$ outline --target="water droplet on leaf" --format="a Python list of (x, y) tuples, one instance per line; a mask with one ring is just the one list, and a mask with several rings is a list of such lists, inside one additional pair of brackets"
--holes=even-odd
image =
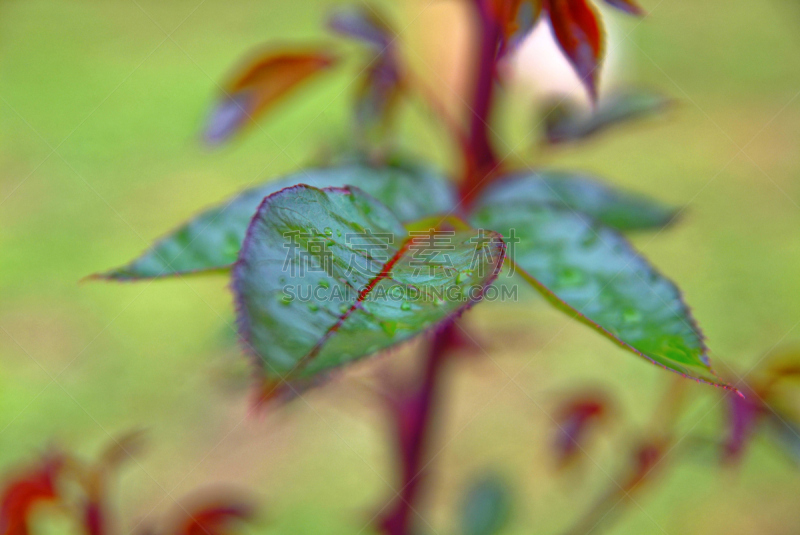
[(583, 272), (575, 268), (565, 268), (558, 274), (558, 284), (562, 286), (578, 286), (583, 284), (585, 280)]
[(382, 321), (380, 325), (382, 329), (389, 337), (393, 337), (397, 330), (398, 326), (397, 322), (387, 321)]
[(472, 270), (465, 270), (460, 272), (459, 272), (456, 278), (456, 283), (458, 284), (462, 284), (468, 280), (473, 274)]
[(641, 314), (637, 309), (630, 308), (623, 311), (622, 317), (624, 322), (631, 323), (638, 323), (641, 319)]

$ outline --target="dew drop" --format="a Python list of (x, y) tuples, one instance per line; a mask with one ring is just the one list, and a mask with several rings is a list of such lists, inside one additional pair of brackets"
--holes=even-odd
[(411, 305), (407, 302), (403, 302), (400, 307), (402, 311), (407, 311), (411, 309)]
[(473, 274), (472, 270), (465, 270), (460, 272), (459, 272), (456, 278), (456, 283), (458, 284), (462, 284), (468, 280)]
[(336, 229), (336, 233), (338, 237), (341, 237), (342, 235), (342, 233), (340, 229)]
[(325, 227), (323, 230), (324, 234), (327, 236), (332, 236), (333, 234), (333, 230), (329, 227)]
[(398, 326), (397, 322), (387, 321), (382, 321), (380, 324), (383, 331), (390, 337), (394, 337), (396, 333)]
[(641, 319), (641, 314), (637, 309), (630, 308), (623, 311), (622, 318), (624, 322), (631, 323), (638, 323)]
[(315, 303), (314, 304), (313, 302), (308, 304), (308, 309), (312, 312), (316, 312), (319, 310), (319, 306)]
[(319, 281), (319, 286), (324, 289), (328, 289), (330, 286), (330, 284), (328, 280), (327, 279), (323, 279)]
[(351, 307), (350, 305), (346, 303), (342, 303), (339, 307), (340, 312), (343, 314), (347, 312)]
[(284, 295), (278, 297), (278, 300), (282, 305), (287, 306), (293, 301), (292, 297), (284, 294)]
[(558, 284), (562, 286), (571, 287), (582, 285), (585, 280), (584, 274), (579, 269), (571, 268), (565, 268), (558, 274)]
[(235, 237), (229, 237), (225, 242), (224, 251), (226, 255), (235, 258), (238, 254), (241, 248), (241, 243), (239, 239)]

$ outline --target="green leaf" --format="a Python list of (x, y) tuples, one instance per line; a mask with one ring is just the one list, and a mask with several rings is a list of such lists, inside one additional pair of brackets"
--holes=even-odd
[(505, 526), (509, 518), (511, 509), (511, 493), (504, 481), (495, 475), (488, 475), (477, 480), (467, 489), (462, 502), (461, 515), (462, 535), (495, 535)]
[(266, 197), (253, 220), (233, 272), (233, 285), (241, 336), (247, 349), (255, 355), (265, 375), (277, 382), (282, 379), (309, 379), (314, 375), (377, 352), (436, 327), (458, 315), (481, 298), (486, 287), (494, 280), (502, 265), (506, 246), (495, 232), (481, 235), (475, 230), (453, 230), (449, 235), (425, 230), (412, 234), (386, 206), (354, 187), (319, 189), (301, 184)]
[(404, 222), (452, 210), (455, 203), (449, 184), (437, 173), (425, 168), (407, 164), (399, 164), (375, 167), (362, 163), (348, 163), (333, 167), (301, 171), (281, 180), (270, 182), (243, 192), (221, 205), (204, 211), (160, 240), (130, 264), (93, 277), (120, 280), (132, 280), (228, 269), (236, 260), (248, 225), (261, 201), (267, 196), (284, 188), (300, 183), (304, 183), (320, 187), (352, 185), (360, 188), (386, 204)]
[(620, 234), (567, 209), (522, 201), (486, 205), (478, 209), (473, 220), (473, 226), (499, 231), (508, 243), (509, 255), (519, 273), (556, 307), (643, 358), (678, 373), (708, 383), (724, 386), (711, 369), (703, 337), (675, 285), (656, 271)]
[(588, 215), (594, 219), (611, 227), (624, 231), (655, 228), (669, 224), (675, 217), (675, 210), (658, 202), (639, 195), (612, 188), (587, 176), (572, 172), (550, 171), (513, 173), (492, 184), (482, 195), (477, 204), (498, 204), (527, 202), (534, 203), (544, 203), (568, 208)]
[(560, 98), (556, 102), (545, 105), (543, 110), (546, 142), (552, 144), (582, 141), (615, 126), (661, 112), (668, 107), (670, 101), (662, 96), (644, 91), (629, 91), (611, 95), (601, 101), (595, 111), (589, 111)]

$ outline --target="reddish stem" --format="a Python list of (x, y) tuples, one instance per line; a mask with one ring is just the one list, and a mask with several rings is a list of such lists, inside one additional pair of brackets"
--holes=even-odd
[[(384, 517), (380, 527), (386, 535), (411, 535), (419, 490), (425, 475), (424, 455), (441, 379), (441, 373), (447, 352), (455, 344), (456, 328), (454, 321), (438, 332), (434, 338), (426, 361), (423, 382), (411, 397), (401, 400), (398, 410), (398, 443), (402, 464), (402, 488), (389, 514)], [(489, 0), (474, 0), (476, 11), (480, 41), (474, 78), (469, 127), (464, 145), (464, 175), (461, 184), (460, 196), (463, 208), (468, 208), (472, 200), (495, 171), (499, 163), (490, 141), (489, 130), (494, 94), (494, 82), (497, 64), (497, 53), (502, 35), (500, 27), (490, 10)]]
[(470, 118), (464, 157), (465, 162), (464, 175), (461, 185), (460, 197), (462, 202), (468, 207), (474, 197), (485, 184), (487, 179), (494, 173), (499, 164), (490, 140), (490, 129), (497, 63), (497, 55), (502, 35), (501, 27), (491, 12), (487, 0), (475, 0), (480, 43), (479, 47), (473, 87), (472, 101), (469, 112)]
[(398, 447), (402, 468), (402, 486), (391, 510), (382, 520), (381, 527), (385, 535), (409, 535), (412, 531), (418, 493), (426, 472), (425, 457), (425, 448), (429, 438), (431, 423), (441, 380), (441, 372), (449, 349), (454, 346), (456, 323), (451, 322), (435, 335), (432, 341), (425, 364), (424, 376), (421, 384), (412, 394), (397, 401), (396, 414), (396, 427)]

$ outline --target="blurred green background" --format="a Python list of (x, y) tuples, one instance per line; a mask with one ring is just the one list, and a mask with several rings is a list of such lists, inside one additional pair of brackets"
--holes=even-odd
[[(199, 129), (220, 81), (246, 50), (265, 41), (327, 40), (321, 28), (332, 1), (121, 0), (3, 0), (0, 9), (0, 470), (31, 460), (52, 442), (91, 456), (114, 435), (136, 426), (148, 429), (148, 450), (128, 465), (115, 490), (125, 533), (167, 509), (174, 499), (199, 486), (222, 482), (254, 489), (266, 512), (253, 532), (359, 534), (396, 485), (386, 420), (367, 390), (371, 367), (413, 357), (412, 347), (355, 370), (276, 413), (248, 417), (248, 366), (233, 344), (231, 301), (225, 276), (123, 284), (78, 283), (83, 276), (125, 262), (183, 219), (247, 186), (300, 167), (347, 136), (349, 91), (359, 59), (305, 88), (259, 127), (220, 151), (205, 150), (199, 142)], [(534, 105), (521, 87), (509, 87), (501, 123), (504, 138), (530, 163), (593, 172), (613, 183), (687, 209), (679, 224), (665, 231), (635, 236), (634, 244), (681, 287), (708, 339), (718, 372), (731, 378), (747, 372), (771, 347), (800, 340), (800, 151), (800, 7), (784, 0), (641, 0), (651, 15), (643, 22), (611, 14), (626, 35), (626, 80), (667, 93), (682, 103), (665, 118), (619, 130), (585, 146), (548, 152), (533, 148)], [(435, 436), (433, 471), (420, 510), (436, 533), (454, 533), (454, 511), (461, 492), (474, 475), (490, 468), (505, 475), (515, 490), (515, 511), (506, 533), (557, 533), (568, 527), (623, 466), (620, 443), (632, 427), (646, 425), (670, 377), (531, 298), (512, 305), (486, 304), (465, 317), (491, 357), (465, 360), (454, 366)], [(610, 533), (798, 533), (800, 474), (770, 442), (758, 441), (738, 470), (722, 470), (712, 450), (699, 449), (632, 504)], [(589, 384), (609, 388), (620, 400), (620, 421), (598, 442), (580, 477), (557, 478), (548, 450), (554, 394)], [(435, 87), (443, 84), (432, 68), (452, 53), (452, 42), (443, 42), (436, 26), (464, 26), (446, 0), (385, 5), (398, 22), (418, 73)], [(413, 106), (403, 122), (407, 149), (454, 169), (442, 131)], [(682, 435), (711, 437), (722, 429), (722, 392), (692, 383), (692, 409), (681, 424)]]

